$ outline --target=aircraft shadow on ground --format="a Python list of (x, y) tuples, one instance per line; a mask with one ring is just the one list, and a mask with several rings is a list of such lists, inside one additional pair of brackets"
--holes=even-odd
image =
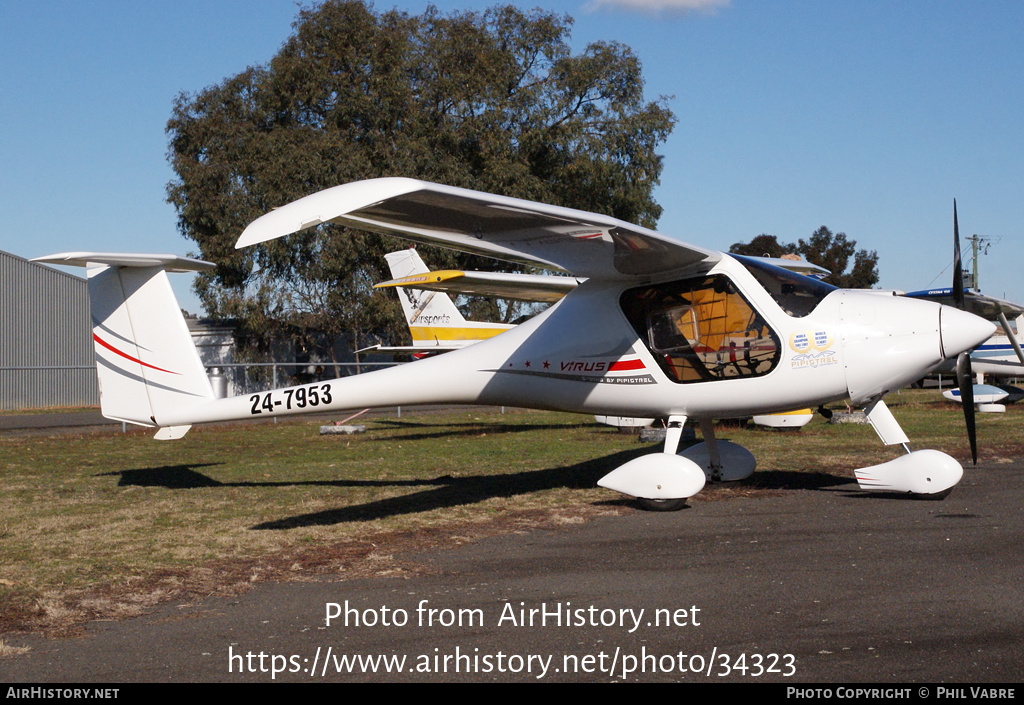
[(217, 462), (206, 464), (178, 465), (103, 473), (97, 476), (121, 476), (117, 486), (159, 487), (170, 489), (183, 489), (241, 487), (239, 488), (320, 486), (341, 488), (356, 487), (417, 486), (436, 484), (447, 484), (451, 478), (434, 478), (423, 480), (330, 480), (304, 481), (256, 481), (222, 482), (196, 471), (196, 468), (208, 467), (219, 465)]
[(192, 489), (208, 487), (224, 487), (223, 483), (196, 471), (196, 468), (211, 467), (219, 463), (209, 463), (205, 464), (179, 465), (101, 473), (97, 477), (119, 476), (118, 486), (162, 487), (169, 489)]
[[(331, 510), (290, 517), (253, 526), (257, 530), (281, 530), (307, 526), (330, 525), (354, 521), (364, 521), (471, 504), (497, 497), (506, 497), (560, 487), (576, 489), (592, 488), (601, 477), (627, 461), (650, 452), (648, 448), (637, 448), (570, 466), (511, 474), (454, 478), (447, 476), (418, 484), (441, 483), (434, 487), (410, 494)], [(753, 486), (759, 489), (785, 490), (805, 489), (820, 490), (850, 483), (851, 479), (823, 473), (808, 473), (768, 471), (754, 475)], [(625, 497), (607, 502), (611, 504), (629, 503)], [(413, 484), (407, 482), (391, 484)]]
[[(118, 486), (162, 487), (169, 489), (193, 489), (219, 487), (273, 487), (318, 486), (341, 488), (352, 487), (421, 487), (421, 491), (351, 506), (289, 517), (252, 526), (256, 530), (281, 530), (307, 526), (320, 526), (375, 519), (473, 504), (497, 497), (508, 497), (556, 488), (585, 489), (594, 487), (598, 479), (629, 460), (651, 452), (650, 448), (640, 447), (568, 466), (497, 475), (479, 475), (463, 477), (441, 476), (427, 479), (389, 480), (262, 481), (222, 482), (203, 474), (197, 469), (219, 465), (215, 463), (155, 467), (104, 473), (103, 476), (120, 476)], [(852, 478), (827, 473), (765, 470), (756, 473), (740, 485), (761, 490), (827, 490), (852, 483)], [(610, 504), (622, 504), (629, 499), (608, 500)]]
[(822, 471), (813, 472), (802, 471), (764, 470), (757, 472), (745, 481), (748, 486), (759, 489), (774, 490), (823, 490), (855, 482), (855, 477), (838, 475)]
[[(592, 488), (601, 477), (628, 460), (650, 452), (647, 448), (636, 448), (569, 466), (498, 475), (455, 477), (447, 476), (419, 483), (436, 485), (411, 494), (330, 510), (295, 516), (253, 526), (257, 530), (281, 530), (307, 526), (330, 525), (354, 521), (361, 521), (472, 504), (498, 497), (507, 497), (555, 488)], [(382, 484), (409, 485), (408, 481)]]

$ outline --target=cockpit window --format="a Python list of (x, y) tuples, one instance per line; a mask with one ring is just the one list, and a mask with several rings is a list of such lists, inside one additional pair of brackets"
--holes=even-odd
[(738, 261), (754, 276), (788, 315), (798, 318), (804, 317), (811, 313), (824, 298), (837, 288), (819, 280), (750, 258), (737, 255), (731, 255)]
[(732, 281), (722, 274), (626, 290), (619, 301), (622, 309), (638, 335), (673, 382), (686, 383), (765, 375), (774, 368), (780, 356), (779, 339), (762, 317), (738, 291)]

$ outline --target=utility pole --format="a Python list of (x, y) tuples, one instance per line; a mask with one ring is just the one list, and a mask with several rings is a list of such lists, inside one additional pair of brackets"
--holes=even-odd
[(983, 238), (975, 233), (966, 239), (971, 243), (972, 251), (972, 270), (969, 282), (965, 281), (965, 288), (979, 290), (978, 281), (978, 262), (979, 250), (981, 250), (981, 254), (987, 254), (988, 248), (991, 241), (989, 238)]

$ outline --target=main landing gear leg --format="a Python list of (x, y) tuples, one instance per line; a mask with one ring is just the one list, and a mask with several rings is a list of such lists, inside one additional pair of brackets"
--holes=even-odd
[(709, 481), (718, 482), (722, 481), (722, 464), (717, 441), (715, 437), (713, 419), (701, 419), (700, 424), (701, 432), (707, 449), (708, 457), (708, 467), (704, 470)]

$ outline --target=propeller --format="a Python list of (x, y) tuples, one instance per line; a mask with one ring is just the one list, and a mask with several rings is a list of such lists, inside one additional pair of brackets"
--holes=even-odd
[[(962, 352), (957, 356), (956, 371), (961, 403), (964, 412), (965, 424), (971, 449), (973, 465), (977, 465), (977, 445), (973, 386), (974, 380), (972, 367), (969, 352)], [(966, 310), (963, 280), (963, 275), (956, 203), (954, 198), (954, 258), (953, 297), (955, 306), (962, 310)]]
[(961, 352), (957, 358), (956, 370), (961, 402), (964, 412), (965, 423), (971, 449), (973, 465), (977, 465), (977, 448), (973, 384), (974, 380), (969, 352)]
[[(954, 265), (955, 269), (953, 281), (953, 297), (955, 305), (962, 310), (966, 310), (965, 295), (963, 284), (961, 253), (958, 229), (956, 202), (954, 198)], [(1008, 338), (1019, 360), (1024, 366), (1024, 354), (1001, 307), (997, 306), (997, 318), (1004, 332)]]

